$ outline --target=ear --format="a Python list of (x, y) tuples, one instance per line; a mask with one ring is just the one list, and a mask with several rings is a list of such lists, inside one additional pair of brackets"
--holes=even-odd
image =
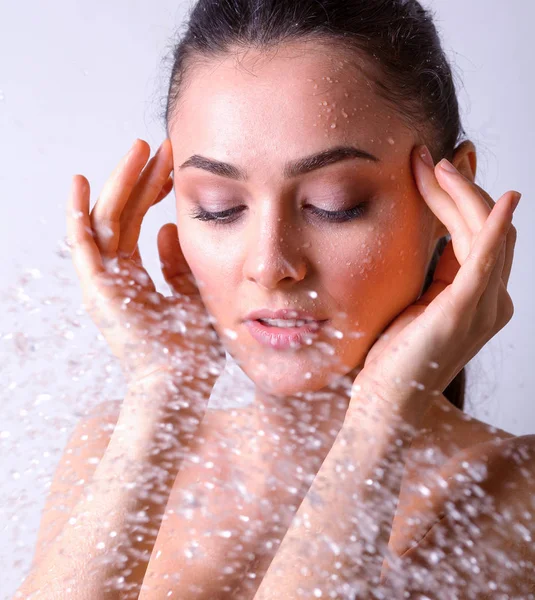
[(477, 167), (477, 160), (476, 149), (473, 143), (469, 140), (463, 142), (454, 150), (454, 154), (452, 162), (459, 172), (472, 182), (475, 182), (475, 179)]
[[(460, 173), (474, 183), (475, 181), (477, 166), (477, 158), (475, 145), (469, 139), (461, 143), (454, 151), (452, 161), (451, 161)], [(443, 224), (436, 218), (436, 224), (435, 239), (437, 240), (449, 234), (449, 233)]]

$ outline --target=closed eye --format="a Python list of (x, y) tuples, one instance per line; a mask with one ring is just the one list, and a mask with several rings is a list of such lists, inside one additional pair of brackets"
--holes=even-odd
[(313, 214), (329, 221), (343, 222), (352, 220), (361, 216), (364, 214), (367, 203), (363, 202), (352, 208), (340, 211), (325, 211), (309, 204), (309, 211)]
[[(346, 222), (361, 217), (364, 213), (368, 204), (367, 202), (362, 202), (354, 207), (340, 211), (327, 211), (311, 205), (307, 205), (306, 207), (310, 213), (319, 218), (327, 221), (336, 222)], [(239, 217), (239, 215), (247, 206), (238, 206), (224, 211), (216, 212), (211, 212), (207, 211), (201, 207), (197, 207), (190, 214), (191, 217), (202, 221), (210, 221), (217, 225), (234, 223)]]
[(241, 212), (246, 206), (239, 206), (224, 211), (216, 212), (209, 212), (201, 207), (196, 207), (196, 209), (190, 213), (190, 217), (204, 221), (211, 221), (217, 224), (223, 224), (232, 222), (236, 220), (235, 216)]

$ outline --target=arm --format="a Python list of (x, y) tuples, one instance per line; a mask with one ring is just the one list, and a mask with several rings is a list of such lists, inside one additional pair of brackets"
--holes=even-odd
[[(350, 413), (300, 508), (255, 596), (255, 600), (270, 600), (300, 597), (315, 597), (314, 590), (321, 590), (321, 598), (371, 598), (379, 589), (389, 597), (395, 591), (428, 594), (443, 589), (457, 590), (469, 597), (485, 599), (490, 590), (526, 597), (535, 591), (535, 552), (532, 540), (535, 534), (531, 513), (535, 496), (535, 435), (487, 442), (462, 450), (443, 465), (428, 493), (412, 503), (399, 555), (388, 544), (410, 435), (392, 423), (392, 415), (376, 406), (376, 421), (367, 417), (356, 422), (356, 413)], [(373, 434), (364, 435), (364, 423)], [(431, 578), (420, 579), (423, 573), (432, 574)], [(390, 444), (392, 452), (383, 451)]]
[(55, 471), (42, 514), (33, 562), (30, 568), (33, 569), (46, 553), (50, 544), (62, 531), (71, 515), (73, 509), (82, 496), (84, 489), (92, 479), (96, 466), (103, 456), (108, 445), (122, 405), (122, 400), (113, 400), (99, 404), (78, 422), (69, 439)]
[(191, 388), (182, 385), (179, 394), (170, 376), (159, 374), (147, 378), (129, 386), (117, 423), (104, 455), (96, 469), (92, 481), (74, 508), (67, 524), (32, 570), (17, 592), (14, 598), (24, 598), (40, 589), (39, 598), (54, 599), (66, 597), (73, 600), (111, 598), (121, 598), (121, 588), (132, 590), (128, 583), (133, 581), (138, 592), (159, 529), (168, 497), (188, 443), (194, 435), (205, 411), (208, 400), (199, 400)]
[[(365, 410), (356, 410), (350, 405), (345, 421), (327, 457), (319, 470), (257, 592), (254, 600), (268, 600), (298, 598), (303, 589), (306, 597), (314, 597), (314, 590), (321, 590), (322, 597), (344, 598), (349, 590), (362, 590), (367, 598), (367, 592), (376, 588), (380, 582), (381, 568), (386, 555), (408, 448), (421, 418), (421, 411), (396, 413), (394, 406), (375, 395), (370, 403), (364, 398)], [(406, 406), (419, 404), (408, 401)]]

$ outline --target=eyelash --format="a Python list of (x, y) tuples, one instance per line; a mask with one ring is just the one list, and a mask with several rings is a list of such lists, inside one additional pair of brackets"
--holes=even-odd
[[(310, 212), (322, 219), (333, 222), (346, 222), (361, 217), (364, 213), (368, 202), (363, 202), (352, 208), (340, 211), (326, 211), (310, 205), (309, 204)], [(220, 212), (209, 212), (199, 207), (190, 214), (194, 218), (203, 221), (211, 221), (218, 225), (234, 223), (233, 222), (237, 220), (230, 217), (238, 214), (243, 207), (236, 207)]]

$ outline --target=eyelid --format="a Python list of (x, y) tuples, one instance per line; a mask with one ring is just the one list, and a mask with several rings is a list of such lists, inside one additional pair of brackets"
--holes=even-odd
[(357, 219), (362, 217), (368, 205), (368, 202), (361, 202), (351, 208), (337, 211), (327, 211), (309, 204), (310, 212), (327, 221), (342, 222)]
[(227, 217), (231, 217), (241, 212), (241, 208), (247, 208), (243, 205), (220, 211), (208, 211), (200, 206), (196, 207), (190, 212), (190, 216), (205, 222), (210, 221), (216, 224), (223, 224), (233, 222), (225, 218)]
[[(364, 201), (348, 209), (333, 211), (328, 211), (309, 204), (309, 212), (324, 221), (340, 222), (345, 222), (357, 219), (363, 216), (370, 202)], [(217, 212), (207, 211), (199, 206), (189, 213), (191, 217), (200, 220), (204, 222), (209, 221), (216, 225), (230, 224), (237, 220), (240, 214), (246, 206), (243, 205)]]

